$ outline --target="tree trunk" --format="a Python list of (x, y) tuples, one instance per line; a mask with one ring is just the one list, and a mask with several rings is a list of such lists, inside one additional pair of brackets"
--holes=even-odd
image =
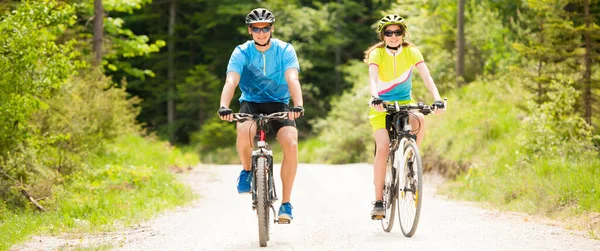
[[(337, 45), (335, 51), (335, 93), (339, 95), (340, 91), (339, 87), (341, 83), (341, 75), (340, 68), (342, 63), (341, 62), (341, 54), (342, 50), (341, 45)], [(341, 26), (340, 22), (341, 22), (340, 18), (344, 16), (342, 14), (338, 12), (338, 13), (340, 17), (336, 23), (336, 33), (338, 37), (342, 37)], [(339, 10), (340, 9), (344, 9), (340, 7), (342, 3), (341, 4), (341, 0), (337, 0)]]
[[(538, 81), (537, 79), (538, 89), (538, 104), (541, 104), (543, 101), (543, 87), (541, 79), (540, 81), (539, 79), (542, 75), (544, 59), (540, 59), (538, 63), (538, 70), (537, 68), (538, 73)], [(540, 23), (540, 44), (544, 44), (545, 41), (544, 36), (544, 20), (542, 19)]]
[(589, 0), (584, 0), (585, 17), (586, 29), (584, 33), (585, 39), (585, 57), (584, 55), (585, 63), (584, 82), (585, 86), (584, 95), (584, 100), (585, 112), (584, 117), (586, 121), (589, 125), (592, 125), (592, 111), (593, 103), (591, 85), (591, 69), (592, 61), (591, 56), (592, 50), (591, 33), (590, 35), (591, 25), (591, 20), (590, 11)]
[(175, 32), (177, 0), (172, 0), (170, 6), (169, 14), (168, 35), (168, 82), (167, 105), (168, 131), (168, 135), (170, 143), (174, 143), (175, 139), (175, 72), (174, 58), (175, 50)]
[(104, 32), (103, 25), (104, 9), (102, 4), (102, 0), (94, 0), (94, 23), (93, 46), (94, 57), (93, 62), (93, 66), (97, 67), (101, 65), (102, 61), (102, 50), (103, 30)]
[(457, 24), (457, 39), (456, 43), (457, 49), (457, 58), (456, 65), (457, 83), (460, 87), (464, 82), (464, 62), (465, 46), (464, 23), (464, 14), (465, 0), (458, 0)]

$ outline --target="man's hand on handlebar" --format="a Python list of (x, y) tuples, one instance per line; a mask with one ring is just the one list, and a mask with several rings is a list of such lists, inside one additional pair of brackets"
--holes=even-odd
[(233, 111), (230, 109), (226, 107), (222, 106), (223, 107), (219, 108), (218, 113), (221, 120), (225, 120), (230, 122), (233, 121)]
[(288, 119), (293, 120), (294, 120), (304, 114), (304, 110), (303, 106), (299, 105), (291, 108), (288, 115)]

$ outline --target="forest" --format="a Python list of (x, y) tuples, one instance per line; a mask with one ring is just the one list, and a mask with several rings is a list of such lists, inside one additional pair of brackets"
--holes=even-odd
[[(292, 44), (298, 55), (305, 116), (298, 120), (300, 162), (344, 164), (373, 161), (373, 140), (367, 117), (369, 94), (367, 65), (363, 62), (365, 49), (378, 42), (376, 24), (385, 14), (394, 13), (405, 18), (410, 35), (407, 39), (420, 49), (442, 96), (449, 98), (446, 114), (427, 116), (427, 134), (422, 148), (426, 170), (441, 173), (448, 179), (445, 193), (452, 198), (489, 202), (500, 208), (550, 216), (588, 219), (600, 212), (600, 99), (600, 2), (596, 0), (436, 0), (407, 1), (367, 0), (264, 0), (7, 0), (0, 2), (0, 239), (8, 240), (0, 250), (35, 233), (74, 228), (78, 218), (90, 219), (92, 225), (103, 226), (118, 218), (137, 219), (194, 199), (189, 189), (175, 181), (173, 170), (181, 171), (200, 163), (239, 163), (235, 149), (235, 125), (222, 122), (216, 114), (230, 56), (236, 46), (250, 40), (244, 20), (250, 9), (264, 7), (276, 15), (273, 37)], [(414, 74), (413, 98), (429, 104), (433, 101), (418, 74)], [(128, 196), (127, 210), (110, 210), (112, 204)], [(239, 88), (231, 107), (239, 109)], [(589, 227), (593, 236), (600, 230), (600, 223)], [(44, 222), (54, 222), (50, 231)]]

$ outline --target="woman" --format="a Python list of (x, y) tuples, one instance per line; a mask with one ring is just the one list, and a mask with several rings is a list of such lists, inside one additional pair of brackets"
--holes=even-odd
[[(380, 19), (377, 31), (380, 42), (370, 47), (365, 53), (365, 61), (368, 65), (370, 89), (372, 97), (370, 104), (369, 118), (376, 144), (376, 152), (374, 162), (374, 172), (375, 194), (376, 200), (371, 214), (373, 219), (379, 219), (386, 214), (382, 200), (383, 188), (384, 184), (386, 159), (389, 152), (389, 138), (386, 128), (386, 118), (387, 114), (382, 103), (389, 101), (397, 101), (400, 105), (414, 103), (411, 93), (412, 85), (411, 77), (413, 69), (417, 69), (427, 88), (435, 100), (434, 106), (443, 104), (440, 95), (420, 52), (414, 45), (404, 40), (407, 34), (407, 27), (403, 18), (399, 15), (391, 14)], [(424, 115), (420, 113), (415, 113), (416, 116), (410, 116), (409, 122), (417, 136), (417, 145), (420, 145), (424, 135)], [(441, 113), (444, 109), (436, 109), (436, 113)]]

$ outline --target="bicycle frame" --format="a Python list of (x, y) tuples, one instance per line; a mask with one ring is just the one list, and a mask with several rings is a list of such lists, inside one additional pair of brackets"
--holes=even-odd
[(388, 132), (390, 137), (390, 152), (395, 152), (394, 158), (395, 166), (400, 173), (399, 174), (401, 178), (404, 175), (403, 170), (398, 170), (400, 166), (401, 167), (405, 165), (404, 150), (407, 143), (409, 141), (416, 144), (416, 135), (409, 133), (412, 129), (408, 121), (410, 112), (409, 111), (401, 112), (398, 107), (397, 103), (395, 103), (395, 110), (392, 118), (391, 125), (391, 130)]
[[(253, 177), (252, 182), (252, 209), (256, 211), (258, 202), (257, 200), (258, 196), (257, 185), (257, 176), (258, 174), (256, 169), (259, 159), (264, 158), (266, 159), (267, 179), (268, 179), (266, 201), (274, 216), (276, 213), (273, 203), (278, 200), (273, 177), (273, 153), (266, 141), (266, 130), (269, 120), (278, 119), (283, 119), (287, 118), (287, 112), (278, 112), (269, 115), (261, 114), (254, 114), (234, 113), (235, 120), (242, 122), (251, 119), (256, 122), (257, 126), (255, 138), (256, 142), (251, 156)], [(274, 223), (280, 223), (278, 219), (274, 219)], [(289, 222), (281, 222), (285, 224)]]
[(268, 145), (266, 141), (266, 132), (263, 127), (266, 126), (266, 121), (259, 120), (259, 125), (257, 125), (257, 136), (256, 149), (252, 151), (252, 173), (253, 171), (252, 188), (253, 210), (257, 209), (256, 208), (257, 202), (257, 197), (256, 174), (257, 176), (256, 168), (257, 162), (259, 158), (266, 158), (267, 162), (268, 172), (268, 179), (269, 181), (267, 190), (268, 192), (267, 197), (268, 201), (267, 201), (273, 212), (275, 215), (275, 210), (272, 204), (278, 200), (276, 192), (275, 185), (273, 181), (273, 157), (272, 150), (268, 149)]
[[(421, 159), (416, 141), (416, 134), (411, 134), (412, 128), (409, 121), (412, 112), (416, 110), (424, 115), (430, 114), (433, 110), (434, 106), (443, 108), (447, 105), (445, 101), (442, 107), (435, 104), (431, 106), (423, 105), (423, 102), (416, 105), (399, 105), (397, 102), (384, 104), (385, 109), (391, 118), (390, 124), (386, 126), (390, 140), (390, 154), (388, 158), (388, 163), (386, 167), (386, 183), (384, 187), (384, 193), (387, 193), (385, 200), (393, 205), (385, 205), (386, 211), (386, 215), (382, 223), (383, 231), (390, 232), (393, 226), (394, 214), (396, 205), (398, 209), (398, 220), (402, 229), (403, 234), (407, 237), (411, 237), (415, 232), (418, 225), (421, 210), (422, 194), (422, 164)], [(414, 205), (407, 206), (411, 198)]]

